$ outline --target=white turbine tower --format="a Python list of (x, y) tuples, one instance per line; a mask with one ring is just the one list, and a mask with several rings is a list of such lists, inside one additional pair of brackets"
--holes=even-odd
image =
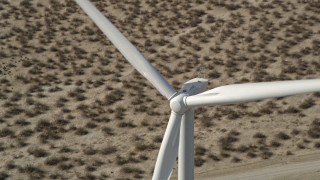
[(159, 92), (168, 99), (170, 103), (171, 113), (169, 121), (163, 139), (156, 163), (152, 180), (165, 180), (169, 179), (179, 152), (178, 172), (178, 176), (180, 180), (194, 179), (194, 117), (193, 108), (196, 107), (218, 105), (235, 104), (245, 102), (260, 100), (268, 98), (274, 98), (313, 92), (320, 92), (320, 79), (299, 80), (268, 82), (251, 83), (228, 85), (205, 91), (209, 80), (198, 78), (193, 79), (185, 83), (181, 89), (177, 92), (163, 77), (143, 56), (117, 29), (94, 5), (87, 0), (75, 0), (77, 3), (88, 15), (108, 38), (131, 64), (139, 72), (147, 79), (148, 79)]

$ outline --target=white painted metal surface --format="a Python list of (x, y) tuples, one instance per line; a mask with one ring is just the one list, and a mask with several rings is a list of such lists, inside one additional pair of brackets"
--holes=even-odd
[(170, 178), (171, 173), (176, 161), (177, 155), (178, 157), (179, 138), (180, 128), (182, 116), (182, 114), (178, 114), (172, 111), (171, 114), (161, 145), (157, 159), (152, 180), (166, 180)]
[(193, 180), (194, 178), (194, 113), (193, 109), (188, 109), (182, 117), (180, 131), (179, 153), (178, 158), (178, 179), (181, 180)]
[(114, 45), (131, 64), (141, 74), (152, 83), (155, 88), (164, 96), (169, 100), (176, 92), (174, 89), (163, 77), (144, 57), (120, 31), (100, 12), (92, 3), (87, 0), (75, 0), (77, 3), (88, 15), (95, 23)]
[(320, 79), (313, 79), (309, 80), (300, 80), (284, 81), (266, 82), (254, 83), (236, 84), (223, 86), (215, 88), (193, 96), (189, 96), (185, 98), (185, 102), (188, 107), (193, 107), (209, 105), (218, 105), (235, 104), (245, 102), (260, 100), (264, 99), (269, 98), (283, 97), (297, 94), (315, 92), (320, 91)]

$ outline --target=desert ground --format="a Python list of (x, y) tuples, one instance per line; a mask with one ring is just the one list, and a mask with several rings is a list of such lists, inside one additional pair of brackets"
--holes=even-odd
[[(152, 174), (158, 152), (170, 113), (168, 102), (124, 58), (81, 9), (71, 0), (60, 1), (50, 0), (0, 0), (0, 179), (84, 179), (150, 179)], [(128, 0), (124, 1), (108, 0), (92, 0), (95, 4), (168, 80), (177, 89), (188, 80), (196, 77), (209, 78), (209, 89), (226, 84), (252, 82), (283, 80), (320, 78), (320, 2), (316, 0), (238, 0), (170, 0), (166, 1), (152, 0)], [(209, 178), (205, 174), (215, 177), (220, 174), (226, 175), (229, 169), (240, 167), (242, 172), (249, 171), (252, 167), (247, 164), (273, 162), (320, 153), (320, 93), (314, 93), (236, 105), (196, 108), (195, 133), (195, 175), (200, 179)], [(173, 172), (173, 179), (177, 176), (176, 167)]]

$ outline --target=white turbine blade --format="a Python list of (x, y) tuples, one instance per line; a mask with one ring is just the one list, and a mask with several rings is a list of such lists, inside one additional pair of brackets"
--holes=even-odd
[(100, 29), (108, 38), (114, 45), (131, 64), (141, 74), (152, 83), (155, 88), (163, 95), (169, 100), (176, 92), (174, 89), (163, 77), (144, 57), (114, 25), (95, 7), (92, 3), (87, 0), (75, 0), (77, 3), (88, 15)]
[(156, 163), (152, 180), (165, 180), (169, 179), (177, 157), (178, 153), (179, 142), (180, 128), (181, 123), (182, 115), (174, 112), (171, 112), (170, 120), (169, 121), (164, 136), (159, 152)]
[(320, 79), (312, 79), (308, 80), (297, 80), (285, 81), (265, 82), (253, 83), (237, 84), (229, 85), (218, 87), (196, 95), (192, 96), (188, 96), (185, 100), (186, 105), (189, 107), (194, 107), (206, 105), (220, 105), (235, 104), (245, 102), (260, 100), (268, 98), (273, 98), (282, 97), (304, 93), (320, 92)]

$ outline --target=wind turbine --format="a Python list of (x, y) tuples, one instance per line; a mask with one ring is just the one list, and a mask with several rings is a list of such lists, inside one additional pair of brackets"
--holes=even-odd
[(176, 91), (164, 78), (122, 34), (117, 29), (92, 3), (87, 0), (75, 0), (77, 3), (88, 15), (131, 64), (139, 72), (164, 96), (169, 100), (171, 111), (170, 118), (165, 132), (156, 163), (152, 180), (166, 180), (170, 178), (173, 167), (179, 153), (178, 164), (178, 176), (180, 180), (188, 180), (194, 178), (194, 114), (193, 109), (196, 107), (218, 105), (234, 104), (271, 98), (281, 97), (305, 93), (316, 92), (320, 91), (320, 79), (281, 81), (237, 84), (222, 86), (206, 91), (205, 90), (208, 84), (208, 79), (196, 78), (186, 82), (179, 91)]

